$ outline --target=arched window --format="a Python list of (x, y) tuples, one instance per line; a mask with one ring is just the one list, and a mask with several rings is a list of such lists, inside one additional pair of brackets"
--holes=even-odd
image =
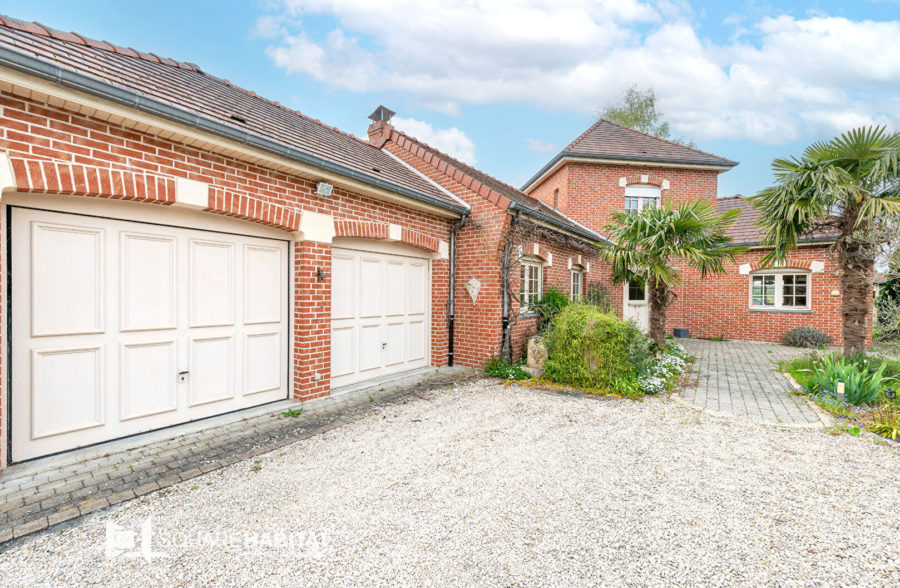
[(625, 187), (625, 210), (630, 214), (636, 214), (641, 210), (648, 207), (655, 207), (659, 206), (661, 191), (659, 186), (644, 184), (633, 184)]

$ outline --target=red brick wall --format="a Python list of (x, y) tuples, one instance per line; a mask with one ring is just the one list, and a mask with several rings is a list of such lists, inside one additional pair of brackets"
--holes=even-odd
[(620, 185), (620, 178), (627, 178), (629, 184), (641, 183), (641, 176), (646, 175), (651, 182), (658, 185), (664, 180), (668, 180), (670, 188), (660, 191), (664, 202), (680, 202), (703, 199), (715, 205), (717, 196), (717, 171), (674, 168), (645, 167), (595, 163), (572, 162), (566, 164), (532, 191), (533, 195), (552, 205), (553, 188), (560, 187), (560, 210), (564, 213), (591, 229), (603, 233), (612, 213), (624, 210), (625, 188)]
[(826, 247), (803, 247), (790, 253), (785, 267), (808, 268), (812, 261), (824, 262), (825, 266), (823, 273), (811, 273), (810, 313), (803, 313), (749, 310), (750, 275), (740, 275), (738, 268), (741, 264), (757, 264), (766, 251), (752, 250), (739, 256), (736, 265), (729, 267), (726, 275), (701, 278), (698, 271), (688, 270), (684, 272), (685, 279), (677, 291), (678, 296), (670, 307), (667, 323), (667, 332), (671, 333), (674, 328), (689, 327), (692, 337), (709, 338), (723, 336), (728, 339), (780, 342), (785, 331), (802, 326), (811, 326), (828, 334), (834, 345), (842, 346), (840, 296), (833, 296), (832, 291), (840, 291), (840, 277), (835, 275), (837, 268)]
[[(315, 196), (316, 182), (259, 165), (207, 151), (5, 92), (0, 94), (0, 150), (8, 152), (11, 157), (59, 162), (132, 173), (137, 177), (188, 178), (210, 184), (221, 213), (235, 215), (238, 208), (243, 211), (239, 216), (272, 225), (268, 205), (332, 215), (336, 221), (345, 220), (397, 224), (403, 227), (404, 242), (425, 245), (448, 240), (451, 221), (338, 188), (329, 199)], [(294, 359), (294, 396), (304, 399), (327, 394), (329, 389), (330, 331), (330, 270), (322, 283), (315, 279), (315, 267), (330, 268), (330, 245), (305, 242), (295, 246), (294, 269), (295, 314), (293, 328), (296, 351)], [(446, 324), (442, 312), (446, 305), (447, 262), (434, 260), (432, 277), (434, 320), (432, 326), (432, 361), (439, 366), (446, 361)], [(134, 200), (129, 181), (124, 186), (113, 183), (100, 195)], [(60, 186), (56, 193), (85, 193)], [(172, 199), (167, 196), (158, 199), (169, 205)], [(163, 184), (168, 187), (172, 179), (164, 179)], [(50, 177), (44, 184), (53, 188)]]
[[(382, 142), (383, 148), (412, 166), (433, 181), (471, 206), (469, 221), (457, 234), (457, 268), (455, 326), (455, 360), (458, 365), (479, 367), (492, 357), (499, 355), (502, 342), (502, 284), (499, 261), (505, 235), (509, 228), (510, 217), (503, 208), (489, 201), (483, 194), (473, 191), (440, 169), (442, 161), (428, 154), (429, 161), (392, 141)], [(555, 286), (568, 294), (570, 288), (570, 278), (567, 259), (579, 255), (578, 251), (552, 242), (540, 241), (540, 245), (553, 256), (553, 265), (544, 270), (544, 287)], [(513, 355), (518, 359), (524, 346), (525, 338), (535, 330), (537, 321), (532, 317), (521, 317), (513, 327)], [(608, 270), (594, 258), (582, 254), (583, 261), (591, 263), (591, 272), (586, 281), (601, 280), (608, 284)], [(478, 279), (481, 285), (477, 299), (473, 301), (466, 289), (466, 283), (473, 277)], [(517, 293), (519, 286), (519, 273), (517, 269), (513, 273), (512, 285)], [(518, 316), (518, 306), (509, 309), (510, 316)]]

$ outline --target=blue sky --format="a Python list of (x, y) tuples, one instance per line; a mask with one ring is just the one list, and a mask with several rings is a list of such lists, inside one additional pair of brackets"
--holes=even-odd
[(594, 121), (595, 112), (632, 84), (654, 88), (676, 134), (693, 139), (701, 149), (741, 162), (737, 168), (720, 176), (719, 195), (751, 194), (771, 183), (771, 159), (798, 153), (811, 141), (829, 137), (858, 124), (884, 124), (897, 129), (900, 110), (900, 0), (840, 2), (710, 2), (615, 0), (503, 0), (450, 3), (433, 0), (395, 0), (389, 10), (370, 0), (260, 0), (256, 2), (162, 1), (147, 3), (6, 0), (2, 9), (6, 14), (198, 64), (207, 71), (362, 137), (370, 111), (382, 103), (398, 112), (398, 126), (510, 183), (519, 185)]

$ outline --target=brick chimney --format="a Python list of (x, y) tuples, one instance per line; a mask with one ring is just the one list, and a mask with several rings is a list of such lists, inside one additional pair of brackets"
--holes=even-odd
[(390, 138), (393, 127), (389, 123), (395, 112), (383, 106), (379, 106), (368, 118), (373, 121), (368, 128), (368, 141), (377, 148), (381, 148), (386, 141)]

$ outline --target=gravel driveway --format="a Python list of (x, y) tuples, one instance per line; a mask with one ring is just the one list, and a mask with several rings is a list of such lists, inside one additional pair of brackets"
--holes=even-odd
[[(45, 532), (10, 545), (0, 557), (0, 584), (17, 585), (92, 583), (121, 586), (154, 584), (259, 586), (270, 585), (594, 585), (601, 583), (640, 585), (855, 584), (897, 586), (900, 578), (900, 446), (876, 444), (872, 435), (831, 437), (823, 431), (783, 430), (754, 423), (717, 420), (666, 400), (629, 401), (586, 398), (482, 381), (384, 406), (363, 419), (262, 457), (258, 462), (243, 462), (174, 487), (170, 492), (126, 503), (80, 520), (64, 532)], [(117, 530), (119, 539), (105, 546), (107, 530)], [(135, 530), (133, 556), (126, 539)], [(142, 525), (152, 544), (141, 538)]]

